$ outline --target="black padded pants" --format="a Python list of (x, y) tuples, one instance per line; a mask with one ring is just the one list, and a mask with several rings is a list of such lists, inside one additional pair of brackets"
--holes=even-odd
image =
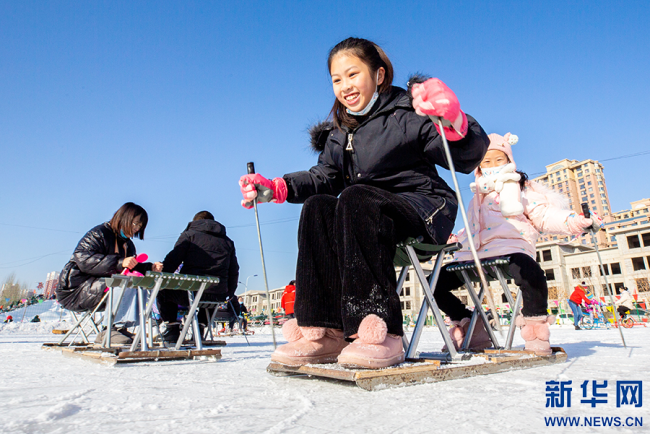
[[(509, 274), (514, 277), (514, 282), (522, 290), (523, 304), (522, 312), (524, 316), (536, 316), (547, 315), (547, 307), (548, 289), (545, 274), (537, 262), (527, 254), (519, 253), (510, 254)], [(453, 272), (447, 271), (447, 265), (441, 271), (439, 279), (434, 292), (434, 298), (440, 309), (454, 321), (459, 321), (465, 318), (470, 318), (472, 313), (451, 291), (460, 287), (465, 283)]]
[(315, 195), (305, 201), (300, 219), (298, 239), (299, 249), (296, 278), (295, 315), (300, 326), (324, 327), (344, 330), (346, 339), (357, 332), (360, 323), (368, 314), (375, 314), (386, 321), (389, 334), (402, 335), (402, 320), (400, 300), (396, 290), (396, 275), (393, 263), (397, 243), (409, 237), (425, 236), (425, 242), (432, 242), (426, 230), (425, 224), (412, 205), (398, 195), (371, 186), (357, 185), (346, 188), (338, 198), (327, 195)]

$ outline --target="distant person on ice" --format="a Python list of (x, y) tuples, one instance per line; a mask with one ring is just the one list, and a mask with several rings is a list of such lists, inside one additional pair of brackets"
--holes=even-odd
[[(234, 243), (226, 234), (226, 228), (220, 223), (215, 220), (213, 215), (207, 211), (197, 213), (181, 234), (174, 247), (166, 256), (163, 262), (163, 271), (173, 273), (182, 264), (182, 273), (186, 274), (219, 277), (219, 283), (206, 289), (202, 297), (202, 301), (223, 301), (234, 296), (237, 286), (239, 270)], [(180, 334), (180, 324), (177, 319), (179, 305), (184, 306), (189, 305), (187, 292), (174, 290), (161, 290), (157, 298), (160, 314), (166, 326), (162, 336), (163, 340), (167, 342), (176, 342)], [(208, 326), (208, 320), (205, 310), (200, 310), (198, 318), (202, 326)], [(234, 309), (239, 309), (237, 299), (233, 298)]]
[(587, 297), (585, 291), (587, 288), (586, 283), (583, 281), (581, 284), (576, 286), (569, 299), (568, 303), (573, 313), (574, 323), (575, 330), (582, 330), (579, 326), (580, 322), (584, 315), (581, 306), (584, 301), (586, 307), (591, 304), (591, 300)]
[[(490, 143), (489, 148), (475, 174), (477, 182), (472, 188), (475, 193), (468, 206), (468, 219), (479, 258), (506, 256), (510, 258), (509, 272), (514, 278), (514, 282), (522, 291), (523, 303), (522, 314), (516, 320), (521, 329), (521, 335), (526, 342), (524, 347), (540, 355), (551, 355), (549, 325), (555, 318), (547, 315), (548, 288), (544, 272), (536, 261), (536, 242), (540, 232), (579, 235), (589, 228), (600, 229), (601, 220), (594, 214), (595, 221), (576, 214), (568, 208), (567, 199), (538, 183), (529, 180), (525, 173), (518, 171), (506, 171), (507, 166), (515, 166), (511, 145), (518, 141), (508, 132), (505, 136), (489, 134)], [(434, 293), (434, 297), (440, 309), (446, 313), (453, 322), (449, 331), (455, 346), (460, 347), (466, 335), (472, 313), (451, 291), (462, 286), (463, 282), (445, 266), (442, 270)], [(518, 190), (515, 198), (522, 204), (517, 215), (509, 211), (518, 207), (510, 206), (507, 213), (501, 203), (498, 181), (511, 182), (514, 173), (516, 177)], [(470, 349), (476, 350), (486, 348), (492, 345), (485, 329), (480, 321), (475, 328), (469, 344)], [(472, 261), (467, 239), (468, 235), (463, 228), (459, 233), (458, 240), (464, 247), (454, 255), (454, 261)], [(487, 184), (487, 188), (482, 188), (481, 177), (492, 177), (495, 182)]]
[(635, 308), (634, 305), (634, 298), (630, 293), (627, 287), (623, 287), (620, 293), (620, 298), (614, 303), (617, 308), (618, 312), (621, 319), (626, 317), (627, 313)]
[[(159, 271), (163, 268), (161, 263), (137, 263), (135, 245), (131, 239), (135, 237), (143, 240), (148, 218), (146, 211), (139, 205), (129, 202), (121, 206), (109, 221), (94, 227), (83, 236), (76, 247), (70, 260), (64, 267), (60, 275), (56, 293), (59, 303), (66, 309), (78, 312), (92, 310), (102, 299), (107, 288), (102, 278), (121, 273), (126, 269), (136, 271), (143, 274), (150, 270)], [(133, 304), (135, 291), (127, 288), (114, 323), (118, 325)], [(115, 344), (130, 343), (131, 334), (123, 330), (112, 332), (111, 338)], [(100, 333), (99, 340), (103, 338)]]
[(290, 318), (295, 318), (294, 312), (295, 296), (296, 287), (295, 286), (295, 280), (293, 280), (286, 286), (281, 299), (281, 306), (284, 311), (285, 315)]
[(439, 116), (451, 122), (445, 129), (456, 169), (467, 174), (476, 168), (488, 148), (488, 139), (480, 124), (462, 111), (456, 96), (441, 80), (411, 77), (408, 90), (393, 86), (393, 66), (383, 50), (371, 41), (349, 37), (330, 50), (327, 62), (335, 98), (329, 121), (311, 128), (312, 146), (319, 155), (317, 164), (307, 171), (295, 172), (270, 180), (256, 174), (241, 176), (240, 185), (244, 198), (243, 205), (250, 208), (257, 193), (259, 201), (304, 203), (299, 225), (296, 282), (295, 319), (284, 324), (282, 332), (289, 342), (277, 348), (271, 360), (292, 365), (337, 362), (343, 365), (377, 368), (398, 364), (404, 360), (402, 318), (393, 262), (397, 243), (409, 237), (423, 236), (427, 243), (445, 243), (454, 225), (457, 209), (455, 194), (439, 175), (435, 166), (447, 167), (440, 133), (427, 115)]

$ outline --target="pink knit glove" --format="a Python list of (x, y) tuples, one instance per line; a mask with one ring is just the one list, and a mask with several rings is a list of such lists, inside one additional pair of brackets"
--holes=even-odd
[(276, 178), (269, 180), (259, 174), (255, 173), (242, 176), (239, 181), (240, 189), (244, 199), (241, 203), (243, 207), (249, 209), (253, 207), (254, 198), (257, 198), (258, 202), (270, 202), (281, 203), (285, 202), (288, 194), (288, 189), (286, 183), (283, 178)]
[(582, 213), (578, 215), (572, 214), (567, 217), (566, 224), (569, 230), (573, 234), (578, 235), (589, 231), (598, 232), (603, 226), (603, 222), (601, 218), (594, 213), (592, 213), (591, 218), (585, 218)]
[[(436, 78), (432, 78), (422, 83), (413, 85), (412, 90), (413, 102), (413, 106), (417, 114), (423, 116), (434, 116), (442, 118), (447, 121), (451, 125), (443, 126), (447, 139), (453, 141), (459, 140), (465, 137), (468, 127), (467, 117), (461, 109), (457, 98), (453, 91), (449, 88), (440, 80)], [(435, 124), (438, 131), (440, 133), (439, 126)]]

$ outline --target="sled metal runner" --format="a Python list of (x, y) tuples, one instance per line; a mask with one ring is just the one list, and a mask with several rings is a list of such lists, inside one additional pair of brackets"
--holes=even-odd
[(328, 380), (335, 380), (353, 383), (362, 388), (369, 391), (378, 390), (388, 387), (399, 387), (420, 384), (424, 384), (491, 374), (515, 370), (526, 369), (565, 362), (567, 358), (566, 352), (561, 347), (552, 347), (553, 354), (549, 356), (537, 356), (533, 352), (524, 350), (485, 350), (474, 353), (463, 353), (471, 359), (463, 362), (445, 363), (440, 361), (440, 356), (435, 359), (426, 358), (424, 353), (421, 358), (409, 359), (404, 363), (397, 366), (384, 369), (373, 370), (365, 369), (345, 369), (336, 364), (331, 364), (292, 366), (271, 361), (267, 368), (268, 373), (278, 376), (286, 376), (307, 377)]

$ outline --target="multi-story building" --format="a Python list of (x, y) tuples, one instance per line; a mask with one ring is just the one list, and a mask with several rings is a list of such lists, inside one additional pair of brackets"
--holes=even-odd
[[(603, 168), (602, 164), (597, 161), (589, 159), (581, 161), (565, 159), (546, 166), (546, 174), (532, 179), (545, 185), (568, 198), (572, 209), (577, 213), (582, 213), (582, 203), (588, 203), (591, 212), (595, 212), (607, 222), (611, 221), (611, 210)], [(544, 242), (549, 241), (562, 242), (570, 242), (572, 237), (557, 235), (545, 235), (539, 241)], [(605, 233), (598, 233), (597, 240), (599, 246), (604, 247), (608, 246), (608, 239)], [(591, 236), (583, 235), (579, 237), (580, 244), (592, 245)]]
[(615, 234), (611, 233), (612, 230), (618, 229), (622, 229), (635, 226), (646, 223), (650, 221), (650, 199), (642, 199), (637, 201), (631, 202), (631, 208), (629, 209), (610, 214), (613, 220), (605, 224), (605, 229), (608, 235), (608, 241), (611, 246), (616, 246), (618, 242)]
[[(262, 290), (249, 290), (238, 296), (243, 297), (243, 302), (250, 314), (257, 315), (267, 311), (267, 298), (266, 291)], [(285, 287), (281, 287), (279, 288), (271, 289), (269, 292), (271, 299), (271, 307), (274, 312), (282, 312), (281, 304), (281, 300)]]
[(58, 285), (58, 281), (60, 273), (55, 271), (54, 271), (47, 274), (46, 282), (43, 294), (44, 299), (48, 299), (53, 296)]

